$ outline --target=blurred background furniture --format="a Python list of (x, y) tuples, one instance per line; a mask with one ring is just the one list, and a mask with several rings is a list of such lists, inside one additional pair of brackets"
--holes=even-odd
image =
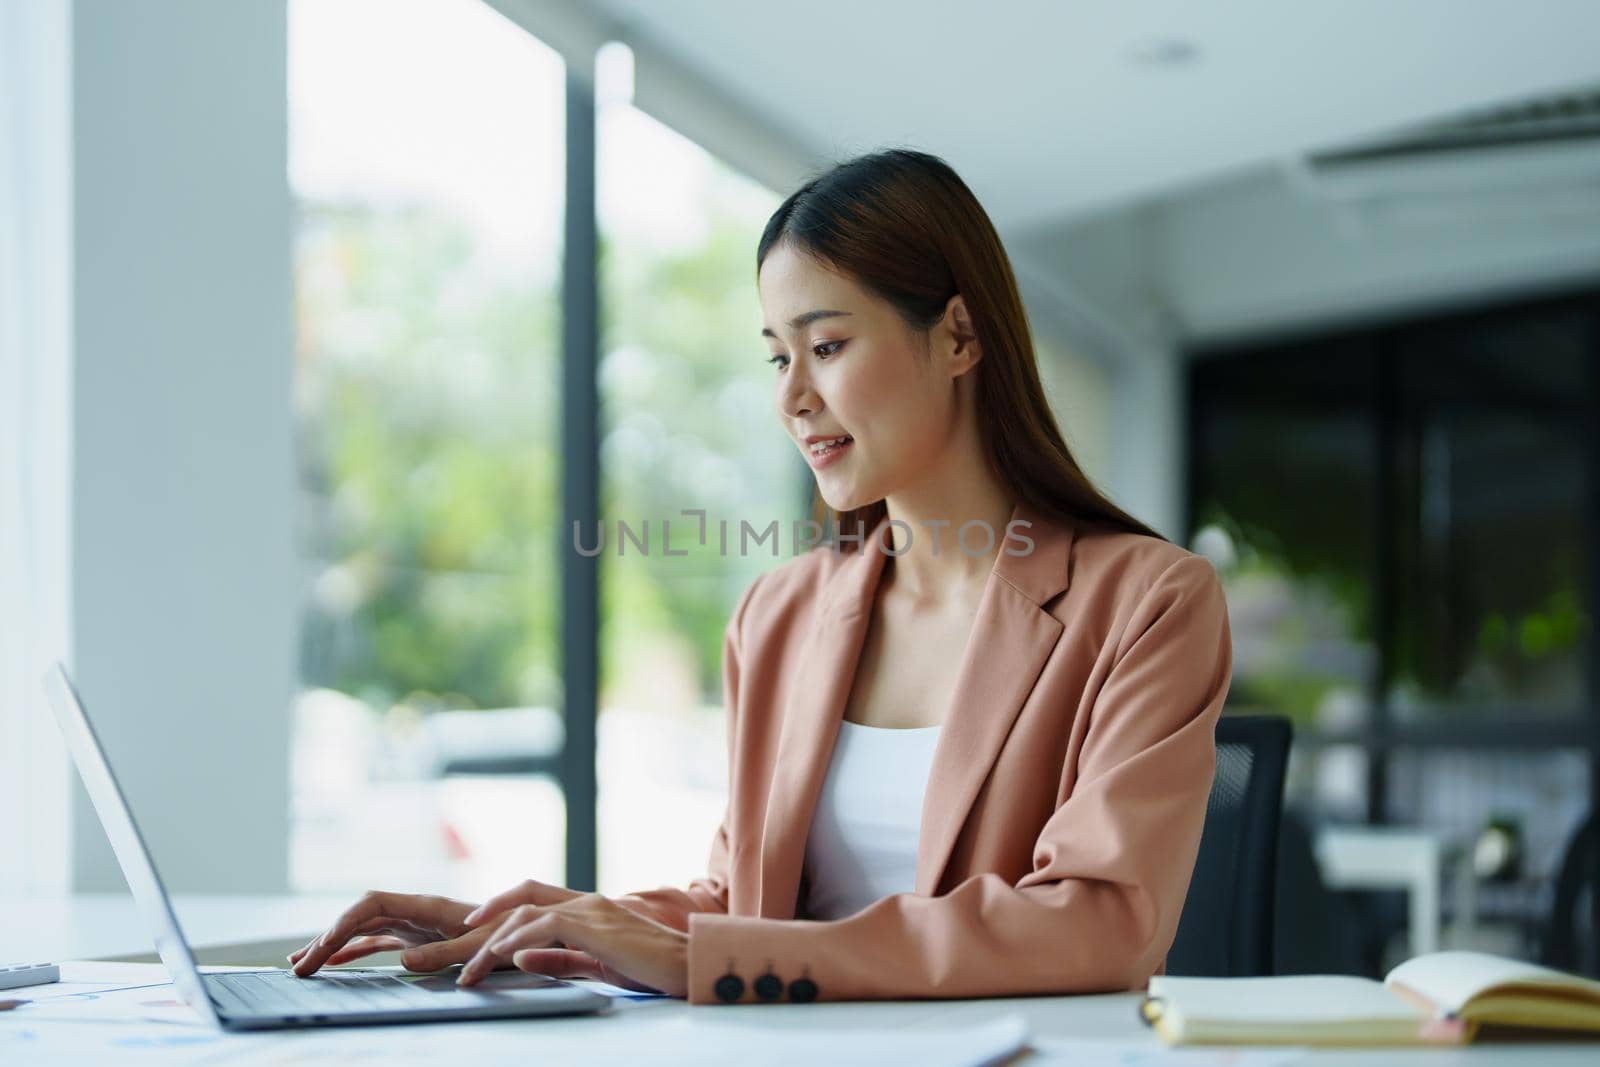
[(1350, 893), (1331, 890), (1325, 883), (1314, 852), (1315, 825), (1313, 815), (1294, 805), (1286, 805), (1280, 819), (1277, 891), (1274, 904), (1273, 973), (1281, 975), (1308, 974), (1365, 975), (1369, 970), (1362, 947), (1363, 917)]
[(1556, 881), (1552, 910), (1543, 945), (1542, 961), (1545, 965), (1600, 978), (1600, 928), (1596, 921), (1597, 905), (1594, 897), (1600, 890), (1600, 826), (1592, 811), (1569, 840)]
[(1408, 900), (1408, 955), (1417, 955), (1438, 950), (1440, 945), (1441, 843), (1437, 835), (1423, 830), (1387, 827), (1340, 827), (1323, 828), (1315, 837), (1315, 853), (1325, 884), (1334, 889), (1404, 889)]
[(1286, 717), (1254, 716), (1223, 716), (1216, 730), (1216, 772), (1208, 802), (1202, 839), (1178, 932), (1167, 958), (1167, 974), (1193, 976), (1255, 976), (1272, 974), (1274, 914), (1277, 874), (1277, 850), (1285, 768), (1292, 730)]
[(422, 719), (407, 745), (403, 760), (411, 770), (425, 777), (468, 774), (559, 775), (565, 731), (560, 713), (550, 706), (483, 710), (434, 712)]

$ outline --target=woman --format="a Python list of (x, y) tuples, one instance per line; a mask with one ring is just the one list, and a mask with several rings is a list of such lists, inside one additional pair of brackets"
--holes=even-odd
[(779, 420), (815, 470), (816, 519), (838, 535), (755, 580), (740, 597), (725, 632), (723, 664), (731, 765), (730, 800), (704, 875), (689, 885), (608, 898), (529, 881), (477, 906), (447, 898), (370, 893), (291, 960), (298, 974), (399, 947), (406, 967), (428, 971), (463, 961), (462, 985), (504, 965), (559, 976), (589, 976), (707, 1003), (1042, 994), (1136, 989), (1165, 966), (1195, 859), (1214, 766), (1214, 728), (1230, 682), (1231, 646), (1224, 597), (1210, 563), (1167, 542), (1096, 492), (1074, 461), (1044, 399), (1026, 319), (1008, 260), (989, 219), (960, 178), (937, 157), (894, 149), (854, 159), (809, 182), (780, 205), (761, 238), (756, 263)]

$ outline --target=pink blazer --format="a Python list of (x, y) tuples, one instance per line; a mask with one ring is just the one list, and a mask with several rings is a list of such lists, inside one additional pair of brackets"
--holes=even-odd
[(1194, 865), (1214, 769), (1214, 731), (1232, 674), (1230, 631), (1221, 583), (1207, 559), (1152, 537), (1054, 523), (1022, 504), (1012, 512), (1035, 547), (1005, 539), (984, 591), (934, 756), (922, 811), (915, 890), (885, 897), (852, 916), (827, 922), (796, 919), (808, 830), (858, 662), (885, 553), (878, 545), (879, 526), (862, 554), (820, 545), (754, 580), (741, 596), (725, 630), (723, 665), (731, 773), (729, 806), (711, 847), (708, 872), (685, 888), (664, 888), (618, 897), (628, 907), (688, 933), (690, 1003), (965, 997), (1112, 991), (1139, 988), (1164, 969)]

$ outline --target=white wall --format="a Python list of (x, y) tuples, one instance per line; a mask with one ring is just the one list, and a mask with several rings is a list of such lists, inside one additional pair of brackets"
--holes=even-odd
[(1088, 357), (1075, 344), (1035, 331), (1035, 347), (1044, 391), (1073, 456), (1091, 481), (1103, 488), (1108, 484), (1111, 473), (1111, 437), (1113, 425), (1112, 408), (1113, 404), (1112, 375), (1096, 360)]
[(1097, 457), (1090, 476), (1119, 505), (1169, 538), (1181, 537), (1185, 433), (1181, 364), (1176, 334), (1155, 273), (1160, 261), (1150, 217), (1138, 208), (1106, 213), (1065, 227), (1007, 237), (1031, 317), (1046, 319), (1057, 345), (1086, 355), (1096, 363), (1105, 385), (1098, 395), (1103, 438), (1088, 450)]
[[(286, 888), (289, 702), (293, 691), (297, 596), (293, 550), (293, 464), (291, 410), (291, 214), (286, 169), (286, 14), (283, 0), (219, 3), (208, 0), (76, 0), (72, 32), (74, 280), (72, 640), (77, 679), (170, 888), (193, 891), (272, 891)], [(81, 889), (117, 888), (122, 880), (82, 791), (74, 810), (74, 883)]]
[(70, 224), (69, 0), (0, 0), (0, 893), (57, 893), (68, 884), (68, 771), (56, 729), (46, 707), (40, 679), (50, 661), (68, 656), (69, 532)]

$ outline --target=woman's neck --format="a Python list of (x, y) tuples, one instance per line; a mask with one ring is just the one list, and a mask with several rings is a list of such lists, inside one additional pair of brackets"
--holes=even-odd
[(991, 478), (961, 493), (954, 484), (936, 498), (913, 502), (891, 495), (886, 501), (888, 518), (906, 525), (889, 527), (887, 542), (894, 547), (885, 563), (884, 580), (909, 602), (932, 605), (953, 601), (969, 601), (983, 588), (1006, 539), (1006, 528), (1014, 509), (1014, 499)]

